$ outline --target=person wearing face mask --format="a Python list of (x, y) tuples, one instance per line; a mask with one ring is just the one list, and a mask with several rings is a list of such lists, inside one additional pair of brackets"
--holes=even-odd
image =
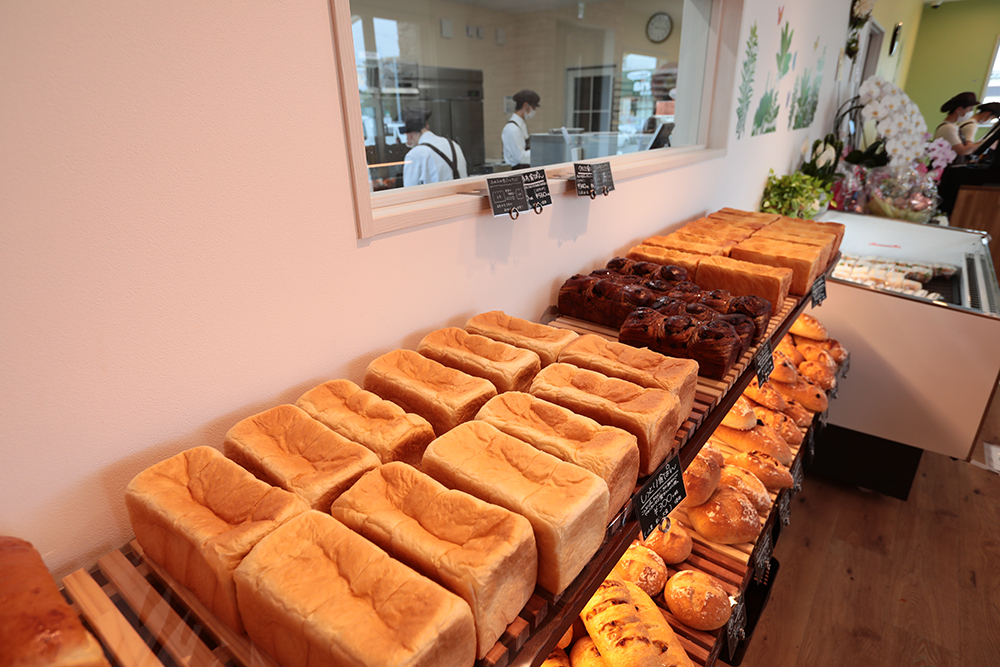
[(525, 89), (516, 93), (513, 97), (516, 106), (515, 111), (505, 125), (501, 135), (504, 161), (514, 169), (526, 168), (530, 166), (530, 137), (527, 127), (526, 121), (534, 116), (540, 102), (540, 96), (532, 90)]
[(1000, 102), (991, 102), (978, 105), (977, 111), (972, 115), (970, 119), (959, 124), (959, 130), (962, 140), (966, 143), (972, 143), (979, 126), (990, 122), (994, 119), (1000, 118)]
[(963, 92), (950, 99), (941, 106), (941, 112), (947, 114), (944, 120), (936, 129), (934, 133), (934, 138), (944, 138), (958, 156), (952, 164), (962, 164), (965, 160), (965, 156), (973, 152), (979, 145), (978, 143), (964, 140), (959, 130), (959, 124), (966, 122), (971, 118), (979, 102), (973, 92)]
[(457, 143), (430, 131), (428, 123), (431, 111), (421, 108), (406, 108), (403, 115), (406, 144), (412, 149), (406, 153), (403, 171), (403, 186), (407, 187), (467, 177), (467, 165), (463, 151)]

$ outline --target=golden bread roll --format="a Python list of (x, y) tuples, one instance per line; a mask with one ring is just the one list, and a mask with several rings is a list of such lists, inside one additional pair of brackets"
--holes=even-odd
[(682, 562), (688, 558), (692, 551), (693, 543), (691, 537), (679, 522), (668, 517), (657, 525), (647, 538), (640, 539), (639, 543), (657, 553), (665, 564), (674, 564)]
[(787, 406), (784, 397), (776, 391), (770, 382), (766, 382), (762, 385), (759, 384), (757, 378), (753, 377), (746, 389), (744, 393), (749, 399), (759, 404), (774, 410), (782, 411)]
[(0, 638), (0, 664), (12, 667), (109, 667), (100, 643), (85, 628), (76, 613), (67, 603), (38, 551), (28, 542), (16, 537), (0, 536)]
[(697, 630), (710, 631), (723, 627), (729, 620), (732, 608), (729, 596), (719, 581), (710, 575), (700, 571), (690, 570), (680, 570), (668, 580), (664, 593), (664, 598), (671, 613), (684, 624)]
[[(807, 361), (812, 361), (823, 364), (831, 373), (837, 371), (838, 364), (831, 354), (820, 346), (812, 344), (801, 344), (797, 346)], [(801, 367), (801, 363), (798, 365)]]
[(619, 580), (633, 583), (651, 596), (659, 595), (667, 579), (667, 568), (662, 558), (653, 550), (641, 544), (633, 543), (625, 551), (608, 576)]
[(754, 410), (756, 418), (766, 425), (773, 429), (790, 445), (797, 446), (803, 443), (804, 438), (804, 434), (791, 417), (783, 413), (759, 405), (755, 405)]
[(720, 487), (729, 487), (741, 492), (749, 499), (761, 516), (766, 516), (771, 507), (771, 499), (766, 487), (757, 477), (745, 469), (732, 465), (725, 465), (722, 469), (720, 479)]
[(786, 355), (796, 367), (805, 360), (805, 358), (795, 344), (791, 336), (787, 334), (778, 342), (778, 344), (775, 349)]
[(796, 381), (798, 376), (796, 366), (781, 350), (774, 350), (772, 354), (773, 368), (769, 378), (788, 383), (792, 383)]
[(791, 325), (789, 331), (791, 334), (818, 341), (826, 340), (829, 337), (825, 326), (814, 317), (806, 313), (802, 313)]
[(806, 409), (794, 400), (786, 400), (787, 405), (785, 409), (780, 412), (789, 417), (798, 427), (807, 428), (813, 423), (814, 413)]
[(825, 412), (828, 407), (828, 397), (823, 389), (802, 375), (795, 384), (788, 385), (778, 382), (769, 383), (785, 398), (794, 400), (808, 410), (815, 412)]
[(790, 464), (795, 455), (785, 440), (772, 428), (763, 423), (759, 424), (749, 431), (742, 431), (719, 425), (713, 435), (717, 438), (731, 447), (739, 451), (761, 451), (769, 454), (786, 465)]
[(611, 578), (601, 583), (580, 614), (589, 635), (608, 667), (659, 667), (661, 651), (653, 644), (645, 625), (640, 619), (633, 600), (624, 582)]
[(563, 647), (556, 647), (542, 663), (540, 667), (571, 667), (570, 659)]
[(807, 379), (811, 381), (827, 392), (837, 386), (837, 381), (833, 372), (824, 363), (817, 361), (808, 360), (799, 365), (799, 372)]
[(815, 344), (828, 352), (838, 364), (842, 364), (847, 358), (848, 354), (847, 351), (839, 341), (831, 338), (824, 341), (817, 341)]
[(472, 317), (465, 325), (466, 331), (483, 336), (518, 347), (534, 351), (539, 356), (542, 368), (556, 361), (561, 350), (579, 335), (572, 331), (540, 324), (508, 315), (502, 311), (489, 311)]
[(711, 458), (720, 467), (725, 464), (725, 456), (715, 445), (710, 442), (706, 442), (699, 451), (698, 455)]
[(497, 392), (516, 391), (525, 391), (541, 368), (541, 363), (537, 353), (483, 336), (469, 333), (458, 327), (449, 327), (433, 331), (426, 335), (417, 346), (417, 352), (446, 366), (457, 369), (470, 375), (488, 380), (496, 387)]
[(329, 515), (310, 510), (289, 521), (259, 542), (236, 570), (235, 579), (240, 608), (250, 640), (284, 667), (310, 667), (314, 665), (404, 665), (416, 667), (467, 667), (475, 662), (476, 638), (473, 618), (466, 601), (396, 560)]
[(659, 650), (661, 654), (661, 666), (666, 667), (694, 667), (694, 665), (660, 609), (649, 595), (639, 587), (627, 581), (626, 584), (640, 619), (645, 625), (653, 643)]
[(570, 661), (571, 667), (607, 667), (608, 663), (605, 662), (592, 638), (588, 635), (584, 635), (577, 640), (570, 649)]
[(745, 397), (741, 395), (737, 399), (733, 406), (723, 418), (722, 424), (728, 427), (741, 430), (750, 430), (756, 423), (756, 418), (750, 403)]
[(574, 627), (572, 624), (566, 631), (557, 643), (555, 648), (564, 649), (569, 646), (572, 642), (574, 635)]
[(750, 472), (756, 477), (769, 489), (776, 489), (791, 488), (793, 484), (793, 479), (789, 469), (772, 457), (762, 452), (753, 451), (751, 452), (742, 452), (727, 458), (727, 464), (739, 467)]
[(757, 511), (751, 501), (742, 493), (729, 487), (720, 487), (706, 503), (688, 509), (688, 517), (696, 531), (707, 540), (721, 544), (734, 544), (754, 541), (759, 533), (761, 528)]
[(702, 504), (710, 497), (717, 487), (719, 479), (720, 467), (713, 457), (699, 452), (684, 471), (682, 475), (686, 496), (682, 502), (683, 506), (688, 507)]

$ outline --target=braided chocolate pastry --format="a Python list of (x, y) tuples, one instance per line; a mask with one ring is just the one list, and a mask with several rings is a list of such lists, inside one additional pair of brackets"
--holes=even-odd
[(688, 345), (689, 358), (696, 360), (699, 364), (699, 374), (712, 379), (723, 379), (737, 359), (741, 348), (740, 338), (733, 326), (720, 318), (710, 322), (701, 324), (696, 327)]

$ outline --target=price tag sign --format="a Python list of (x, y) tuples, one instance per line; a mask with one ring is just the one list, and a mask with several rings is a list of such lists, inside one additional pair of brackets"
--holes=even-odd
[(745, 630), (747, 618), (744, 598), (741, 596), (737, 604), (733, 607), (731, 615), (726, 627), (727, 647), (730, 661), (732, 661), (740, 644), (745, 637)]
[(643, 485), (635, 496), (634, 505), (637, 518), (644, 539), (648, 538), (653, 531), (686, 496), (679, 457), (675, 455), (659, 467)]
[(801, 490), (804, 479), (802, 460), (800, 456), (793, 464), (790, 471), (793, 478), (793, 490), (797, 493)]
[(592, 165), (593, 181), (594, 188), (598, 194), (602, 194), (615, 190), (612, 174), (611, 167), (609, 162), (601, 162)]
[(593, 169), (593, 165), (581, 163), (574, 163), (575, 180), (577, 196), (591, 196), (596, 194)]
[(791, 498), (792, 494), (786, 490), (785, 492), (781, 494), (778, 504), (779, 516), (782, 526), (788, 526), (790, 522), (790, 514)]
[(762, 385), (767, 382), (774, 368), (773, 359), (773, 353), (770, 340), (769, 338), (761, 343), (754, 357), (754, 361), (758, 383)]
[(838, 395), (839, 391), (839, 386), (840, 385), (836, 384), (829, 390), (828, 394), (830, 399), (836, 399)]
[(527, 212), (530, 208), (524, 181), (521, 174), (487, 178), (488, 192), (493, 213), (495, 217), (509, 216), (516, 219), (520, 212)]
[(845, 377), (850, 369), (850, 365), (851, 357), (849, 352), (841, 366), (840, 376)]
[(812, 307), (818, 307), (826, 298), (826, 279), (825, 275), (820, 275), (814, 282), (811, 289), (811, 295)]
[(806, 446), (806, 453), (809, 458), (810, 462), (812, 462), (814, 458), (815, 454), (815, 437), (814, 435), (815, 429), (811, 428), (807, 431), (805, 446)]
[(552, 199), (544, 169), (538, 169), (521, 174), (527, 198), (528, 206), (538, 212), (543, 208), (552, 205)]
[(754, 578), (759, 583), (763, 581), (769, 570), (773, 548), (770, 530), (763, 530), (758, 538), (754, 553)]
[(827, 424), (828, 412), (829, 411), (825, 411), (821, 413), (817, 413), (816, 417), (816, 421), (820, 429), (821, 428), (825, 428)]

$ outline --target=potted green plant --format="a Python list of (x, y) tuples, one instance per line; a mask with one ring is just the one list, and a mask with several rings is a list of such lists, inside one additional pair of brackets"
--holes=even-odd
[(760, 207), (761, 211), (797, 218), (811, 219), (825, 211), (831, 197), (830, 187), (821, 179), (799, 171), (779, 177), (771, 170), (764, 191)]

